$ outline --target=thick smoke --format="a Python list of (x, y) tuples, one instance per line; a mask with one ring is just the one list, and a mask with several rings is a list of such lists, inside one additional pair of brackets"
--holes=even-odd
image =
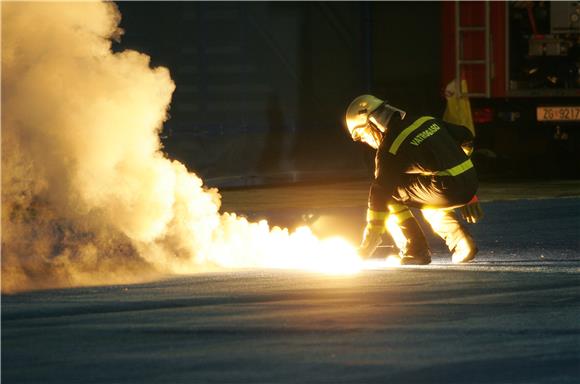
[(145, 281), (169, 273), (195, 272), (222, 266), (298, 266), (282, 260), (292, 255), (278, 251), (275, 260), (269, 254), (273, 248), (294, 252), (298, 243), (312, 245), (318, 241), (307, 231), (290, 235), (284, 230), (271, 230), (265, 222), (251, 223), (232, 214), (219, 214), (220, 197), (217, 191), (204, 188), (201, 180), (178, 162), (167, 159), (162, 153), (158, 134), (167, 115), (174, 86), (167, 68), (150, 68), (149, 56), (133, 51), (111, 52), (111, 41), (121, 37), (120, 14), (113, 3), (4, 3), (2, 11), (2, 292), (44, 288)]
[(166, 68), (149, 68), (149, 57), (131, 50), (116, 54), (111, 53), (111, 39), (119, 38), (122, 32), (118, 27), (120, 14), (112, 3), (2, 3), (2, 289), (6, 291), (40, 287), (140, 280), (154, 270), (138, 256), (136, 245), (162, 236), (171, 219), (178, 165), (172, 164), (159, 153), (158, 131), (164, 120), (174, 85)]

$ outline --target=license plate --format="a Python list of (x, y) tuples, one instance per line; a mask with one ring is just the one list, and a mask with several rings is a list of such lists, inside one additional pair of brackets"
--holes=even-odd
[(536, 113), (537, 121), (580, 121), (580, 107), (574, 106), (575, 107), (567, 106), (561, 106), (559, 107), (537, 107)]

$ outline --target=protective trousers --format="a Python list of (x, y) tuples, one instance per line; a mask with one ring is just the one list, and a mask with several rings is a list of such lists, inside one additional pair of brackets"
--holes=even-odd
[(388, 230), (398, 232), (407, 240), (394, 241), (401, 251), (403, 259), (406, 256), (424, 258), (430, 254), (424, 234), (410, 211), (409, 206), (421, 209), (423, 216), (430, 225), (435, 233), (442, 238), (453, 255), (451, 260), (456, 263), (472, 260), (477, 250), (473, 239), (455, 214), (454, 208), (464, 205), (474, 196), (478, 184), (476, 174), (470, 170), (456, 176), (406, 175), (402, 180), (393, 197), (398, 203), (388, 205), (391, 216), (398, 216), (396, 223), (392, 223)]
[(452, 255), (452, 262), (457, 263), (466, 262), (474, 258), (477, 252), (477, 248), (473, 239), (464, 226), (459, 220), (453, 209), (421, 209), (423, 216), (430, 225), (435, 233), (441, 237), (445, 242)]
[(400, 251), (401, 261), (404, 264), (429, 264), (431, 261), (431, 256), (425, 236), (422, 230), (409, 207), (399, 204), (388, 204), (389, 216), (387, 223), (387, 227), (395, 242)]
[(470, 170), (455, 176), (438, 176), (432, 175), (410, 174), (402, 175), (398, 186), (395, 191), (393, 197), (398, 203), (417, 208), (449, 208), (461, 206), (469, 202), (476, 193), (478, 185), (477, 175), (474, 170)]

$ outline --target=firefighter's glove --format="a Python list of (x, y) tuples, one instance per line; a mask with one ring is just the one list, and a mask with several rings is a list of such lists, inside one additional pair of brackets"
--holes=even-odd
[(464, 206), (463, 205), (460, 209), (463, 219), (469, 223), (477, 223), (483, 216), (483, 212), (479, 203), (477, 196), (474, 196), (472, 200)]
[(385, 223), (387, 215), (387, 212), (380, 212), (369, 210), (367, 212), (367, 224), (365, 228), (362, 241), (358, 251), (359, 255), (363, 258), (370, 258), (382, 241), (382, 236), (386, 231)]

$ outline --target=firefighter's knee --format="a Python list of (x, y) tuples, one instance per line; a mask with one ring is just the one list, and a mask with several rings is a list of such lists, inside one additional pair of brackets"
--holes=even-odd
[(400, 204), (392, 203), (387, 205), (388, 211), (389, 209), (390, 216), (394, 217), (396, 223), (400, 224), (409, 219), (414, 217), (411, 211), (407, 206)]
[(435, 233), (437, 233), (440, 237), (445, 238), (447, 233), (452, 233), (460, 229), (461, 225), (453, 209), (433, 209), (427, 208), (421, 210), (422, 214), (425, 219), (430, 225)]

